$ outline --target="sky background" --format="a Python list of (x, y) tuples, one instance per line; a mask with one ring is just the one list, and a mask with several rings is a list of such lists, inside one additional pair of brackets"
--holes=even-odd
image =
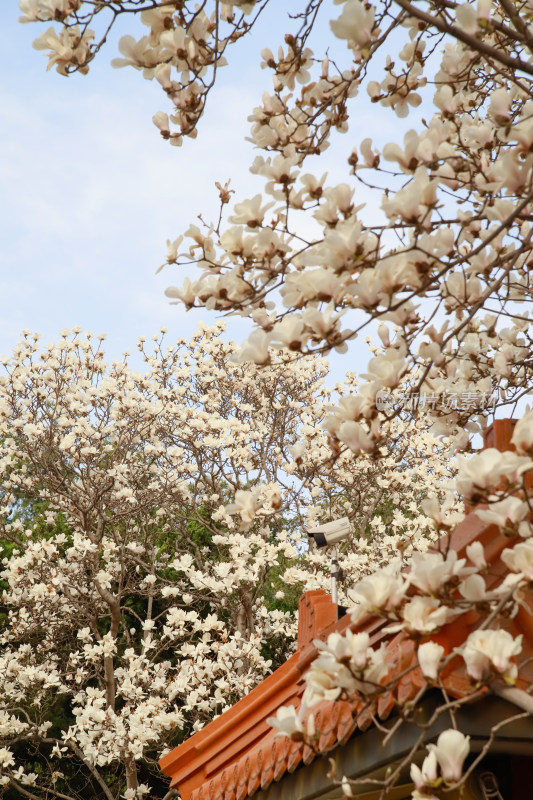
[[(2, 118), (0, 133), (0, 199), (2, 205), (0, 263), (0, 355), (8, 355), (25, 327), (42, 334), (46, 342), (56, 339), (61, 329), (79, 325), (96, 333), (107, 333), (107, 353), (114, 357), (135, 346), (139, 335), (152, 336), (163, 325), (169, 329), (169, 339), (193, 333), (200, 318), (211, 323), (216, 317), (205, 311), (186, 312), (165, 299), (164, 288), (181, 282), (177, 268), (170, 267), (155, 275), (166, 254), (166, 240), (182, 233), (201, 211), (209, 221), (218, 211), (215, 183), (230, 178), (240, 200), (258, 193), (263, 181), (247, 171), (256, 153), (245, 139), (249, 126), (247, 118), (265, 90), (270, 90), (270, 75), (259, 68), (261, 47), (275, 47), (282, 37), (279, 14), (266, 15), (250, 37), (235, 48), (230, 66), (221, 70), (197, 139), (186, 141), (181, 149), (172, 147), (160, 137), (150, 118), (157, 110), (170, 110), (158, 83), (146, 80), (135, 69), (111, 69), (110, 60), (117, 55), (118, 36), (129, 32), (138, 37), (147, 29), (126, 19), (91, 66), (88, 76), (74, 75), (66, 78), (46, 69), (47, 57), (31, 48), (33, 39), (50, 24), (18, 24), (17, 0), (3, 0), (0, 6), (0, 98)], [(328, 181), (341, 182), (347, 177), (346, 158), (354, 145), (370, 135), (381, 145), (413, 125), (412, 117), (404, 123), (376, 107), (366, 105), (369, 114), (358, 113), (348, 135), (321, 157), (320, 173), (328, 169)], [(335, 380), (348, 370), (366, 367), (367, 349), (362, 342), (354, 343), (349, 356), (333, 357)], [(250, 329), (247, 322), (232, 318), (228, 323), (228, 336), (242, 343)], [(327, 26), (323, 20), (320, 35), (327, 46)]]

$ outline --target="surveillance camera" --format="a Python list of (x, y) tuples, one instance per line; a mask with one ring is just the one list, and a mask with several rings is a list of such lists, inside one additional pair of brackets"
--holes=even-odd
[(323, 547), (335, 545), (344, 540), (350, 535), (352, 529), (349, 519), (346, 517), (329, 522), (308, 531), (308, 535), (312, 537), (317, 547)]

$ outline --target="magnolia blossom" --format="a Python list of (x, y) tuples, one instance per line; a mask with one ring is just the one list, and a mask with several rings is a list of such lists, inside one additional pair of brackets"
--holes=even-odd
[(428, 749), (430, 753), (435, 755), (440, 769), (440, 773), (444, 781), (448, 783), (459, 781), (462, 776), (463, 765), (470, 749), (469, 741), (471, 737), (463, 735), (460, 731), (449, 729), (440, 734), (437, 740), (437, 743), (428, 745)]
[(239, 514), (244, 527), (253, 521), (258, 507), (258, 501), (257, 492), (238, 490), (235, 496), (235, 503), (228, 506), (226, 510), (230, 514)]
[(258, 364), (265, 364), (270, 360), (269, 343), (269, 338), (267, 334), (260, 330), (252, 333), (247, 342), (240, 350), (237, 357), (239, 361), (244, 362), (251, 361)]
[(389, 627), (388, 630), (392, 632), (402, 629), (414, 634), (430, 633), (436, 631), (450, 620), (453, 615), (452, 609), (442, 604), (435, 598), (416, 596), (403, 607), (401, 614), (403, 622)]
[(501, 559), (511, 570), (528, 579), (533, 581), (533, 539), (528, 539), (527, 541), (516, 545), (511, 549), (505, 549), (502, 553)]
[[(335, 700), (340, 696), (343, 687), (340, 686), (334, 675), (330, 674), (327, 670), (313, 669), (305, 674), (306, 688), (304, 698), (308, 706), (315, 704), (323, 700)], [(350, 685), (345, 688), (353, 689), (353, 680)]]
[(424, 675), (432, 680), (437, 680), (439, 664), (445, 652), (443, 646), (431, 641), (419, 645), (417, 655), (420, 667)]
[[(67, 75), (67, 67), (74, 62), (84, 63), (90, 51), (90, 44), (94, 36), (94, 31), (87, 29), (82, 31), (76, 26), (72, 28), (63, 29), (58, 35), (52, 26), (33, 42), (34, 49), (48, 51), (48, 69), (56, 66), (56, 71), (63, 75)], [(81, 65), (80, 72), (88, 72), (87, 67)]]
[(510, 683), (514, 683), (517, 673), (517, 664), (510, 660), (522, 651), (522, 635), (514, 639), (506, 630), (477, 630), (470, 634), (462, 651), (468, 673), (474, 680), (479, 681), (485, 680), (491, 671), (497, 674)]
[(358, 0), (348, 0), (344, 4), (343, 10), (341, 16), (336, 20), (332, 20), (330, 24), (333, 31), (336, 36), (343, 39), (347, 39), (350, 47), (353, 47), (355, 52), (361, 47), (369, 42), (373, 36), (377, 34), (374, 28), (374, 17), (375, 11), (373, 7), (367, 8)]
[(432, 518), (438, 528), (452, 528), (458, 524), (464, 517), (464, 512), (456, 510), (456, 498), (449, 492), (445, 499), (444, 503), (440, 503), (438, 498), (434, 495), (426, 498), (422, 501), (422, 508), (425, 514)]
[(425, 759), (420, 769), (415, 763), (411, 763), (410, 774), (411, 778), (415, 785), (417, 791), (419, 792), (423, 791), (426, 787), (436, 784), (438, 779), (437, 770), (437, 757), (435, 752), (433, 749)]
[(341, 786), (343, 794), (343, 796), (348, 797), (354, 797), (351, 786), (349, 780), (345, 775), (342, 779)]
[(361, 424), (353, 421), (346, 421), (338, 428), (338, 437), (340, 441), (347, 444), (352, 451), (368, 451), (373, 449), (373, 439), (365, 430)]
[(528, 409), (524, 415), (520, 418), (515, 426), (511, 440), (519, 454), (533, 456), (533, 409)]
[(530, 508), (526, 502), (515, 496), (509, 496), (498, 502), (491, 503), (488, 509), (476, 509), (476, 515), (485, 522), (498, 525), (503, 528), (518, 526), (530, 513)]
[(384, 644), (378, 649), (371, 648), (368, 633), (353, 633), (349, 630), (344, 634), (334, 633), (329, 636), (327, 642), (315, 641), (320, 654), (304, 677), (306, 688), (303, 699), (306, 707), (323, 700), (334, 701), (344, 692), (350, 695), (357, 693), (364, 697), (380, 692), (380, 684), (390, 670), (385, 658), (386, 652)]
[(282, 735), (287, 736), (295, 741), (300, 741), (303, 737), (303, 733), (304, 729), (301, 720), (293, 707), (282, 706), (276, 711), (276, 716), (267, 718), (267, 723), (278, 730), (278, 735)]
[(438, 593), (444, 585), (453, 580), (458, 580), (467, 576), (472, 572), (471, 568), (465, 567), (466, 559), (458, 559), (455, 550), (449, 550), (445, 558), (441, 553), (417, 553), (413, 555), (412, 567), (408, 579), (409, 583), (415, 586), (422, 591), (431, 594)]
[(352, 611), (352, 619), (355, 621), (365, 613), (384, 613), (394, 614), (395, 610), (404, 600), (408, 584), (401, 575), (394, 574), (393, 569), (389, 567), (375, 572), (357, 583), (350, 593), (350, 598), (357, 604)]
[(525, 456), (521, 456), (509, 451), (501, 452), (494, 448), (488, 448), (468, 459), (464, 457), (460, 460), (458, 476), (456, 482), (458, 491), (469, 499), (476, 494), (497, 486), (503, 479), (512, 483), (516, 481), (527, 471), (533, 468), (533, 461)]
[(18, 20), (23, 23), (47, 20), (53, 20), (59, 18), (66, 18), (74, 11), (80, 7), (82, 0), (19, 0), (19, 8), (23, 15)]
[(480, 541), (475, 541), (466, 547), (466, 553), (469, 559), (474, 565), (476, 568), (481, 569), (485, 568), (486, 566), (485, 554), (483, 546)]
[(235, 214), (229, 218), (229, 222), (236, 224), (244, 224), (251, 228), (257, 227), (261, 224), (266, 213), (274, 204), (272, 202), (261, 206), (262, 199), (262, 195), (256, 195), (254, 198), (235, 205)]
[(469, 576), (463, 581), (459, 587), (460, 594), (466, 599), (472, 602), (483, 602), (493, 596), (488, 594), (485, 581), (481, 575), (477, 574), (474, 574)]
[(0, 750), (0, 764), (4, 767), (10, 766), (14, 765), (14, 758), (12, 753), (7, 748), (3, 747)]
[(315, 687), (313, 694), (317, 695), (317, 682), (314, 676), (315, 671), (319, 674), (318, 684), (323, 679), (319, 676), (326, 672), (334, 679), (337, 686), (341, 689), (352, 691), (361, 691), (365, 683), (370, 685), (366, 688), (371, 689), (370, 684), (378, 684), (389, 670), (385, 660), (385, 651), (383, 647), (376, 650), (371, 647), (369, 636), (366, 632), (353, 634), (349, 629), (344, 635), (336, 633), (330, 634), (326, 644), (316, 639), (315, 644), (319, 651), (319, 655), (305, 679), (308, 687)]

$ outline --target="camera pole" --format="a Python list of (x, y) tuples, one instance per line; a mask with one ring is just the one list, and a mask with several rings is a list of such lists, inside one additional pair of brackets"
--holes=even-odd
[(337, 580), (340, 576), (340, 573), (338, 559), (337, 548), (333, 545), (331, 556), (331, 592), (332, 602), (336, 605), (338, 605), (338, 591)]
[[(343, 577), (343, 573), (339, 566), (336, 544), (343, 541), (349, 537), (352, 527), (348, 517), (344, 517), (340, 519), (332, 520), (308, 531), (308, 535), (316, 547), (320, 548), (327, 547), (331, 548), (331, 595), (332, 601), (338, 608), (338, 581), (342, 581)], [(339, 609), (339, 613), (345, 613), (345, 609)]]

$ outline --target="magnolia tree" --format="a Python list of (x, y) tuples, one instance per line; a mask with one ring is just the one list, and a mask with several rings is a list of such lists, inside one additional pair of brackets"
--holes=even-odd
[[(300, 352), (342, 350), (369, 324), (378, 324), (385, 351), (371, 360), (356, 403), (331, 415), (330, 431), (341, 444), (349, 444), (342, 427), (347, 420), (360, 431), (360, 448), (372, 452), (382, 441), (381, 421), (399, 409), (381, 410), (376, 398), (411, 376), (410, 393), (437, 396), (429, 410), (442, 431), (458, 423), (467, 433), (483, 425), (485, 397), (498, 389), (500, 404), (512, 403), (530, 389), (530, 311), (523, 302), (531, 298), (533, 133), (530, 5), (520, 0), (481, 0), (477, 3), (337, 0), (299, 0), (278, 51), (262, 50), (262, 65), (273, 74), (273, 87), (251, 113), (251, 139), (259, 151), (250, 169), (264, 181), (263, 190), (251, 198), (232, 198), (228, 186), (219, 186), (222, 213), (233, 202), (233, 212), (202, 230), (194, 225), (169, 245), (168, 263), (197, 265), (198, 277), (166, 292), (186, 304), (249, 317), (254, 326), (242, 357), (267, 364), (272, 344)], [(33, 43), (60, 73), (86, 72), (118, 18), (138, 15), (146, 30), (144, 37), (123, 36), (114, 67), (133, 67), (161, 85), (171, 109), (153, 116), (163, 136), (175, 145), (195, 135), (208, 95), (233, 46), (250, 31), (261, 13), (281, 13), (269, 0), (229, 2), (142, 1), (20, 0), (23, 22), (55, 22)], [(424, 119), (418, 114), (402, 142), (393, 141), (378, 150), (369, 138), (344, 143), (334, 134), (348, 132), (350, 119), (373, 102), (401, 119), (424, 103)], [(315, 162), (332, 143), (346, 159), (346, 182), (331, 186)], [(337, 47), (324, 45), (320, 32), (328, 21)], [(438, 400), (451, 394), (464, 400), (451, 409)]]
[(0, 538), (4, 548), (0, 674), (0, 783), (9, 797), (66, 798), (170, 797), (155, 762), (164, 752), (237, 700), (289, 655), (295, 634), (294, 596), (302, 586), (326, 586), (328, 568), (320, 554), (305, 555), (299, 530), (338, 510), (351, 518), (356, 534), (342, 557), (346, 572), (356, 578), (389, 559), (400, 536), (418, 547), (431, 536), (431, 518), (389, 512), (399, 497), (415, 505), (423, 495), (444, 493), (447, 475), (437, 441), (411, 424), (411, 447), (394, 446), (382, 463), (364, 458), (357, 476), (346, 456), (332, 462), (327, 433), (321, 426), (331, 396), (322, 385), (326, 364), (316, 359), (297, 361), (281, 353), (267, 369), (233, 361), (235, 346), (220, 339), (220, 324), (167, 348), (158, 335), (150, 347), (139, 341), (143, 372), (134, 371), (127, 358), (106, 364), (101, 339), (65, 330), (59, 342), (41, 348), (37, 337), (27, 333), (0, 376), (0, 420), (2, 484)]
[[(124, 360), (106, 364), (100, 341), (74, 333), (40, 351), (35, 337), (27, 335), (6, 365), (0, 384), (2, 455), (2, 539), (11, 544), (4, 565), (1, 695), (2, 721), (1, 782), (18, 796), (105, 797), (157, 795), (161, 781), (152, 786), (155, 761), (167, 743), (173, 743), (248, 691), (271, 666), (267, 645), (282, 658), (293, 633), (293, 616), (265, 604), (264, 587), (275, 566), (296, 556), (295, 544), (283, 527), (279, 472), (290, 445), (298, 439), (299, 404), (310, 404), (321, 373), (316, 365), (279, 365), (275, 373), (245, 370), (228, 362), (232, 347), (218, 339), (218, 329), (208, 329), (163, 351), (159, 337), (149, 351), (139, 342), (145, 372), (137, 374)], [(246, 487), (252, 494), (257, 521), (245, 538), (235, 520), (251, 510), (239, 497)], [(28, 504), (35, 512), (28, 526)]]

